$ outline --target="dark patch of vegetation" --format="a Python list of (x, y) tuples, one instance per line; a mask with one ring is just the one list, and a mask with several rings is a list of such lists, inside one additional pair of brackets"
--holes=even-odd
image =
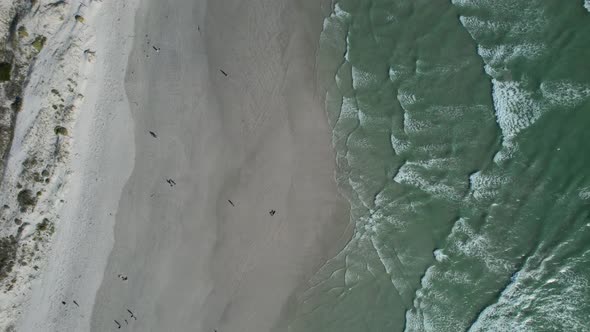
[(43, 178), (41, 176), (39, 172), (35, 172), (32, 174), (34, 181), (39, 182), (43, 182)]
[(18, 80), (18, 76), (12, 76), (12, 75), (17, 74), (19, 70), (18, 66), (15, 63), (13, 69), (12, 67), (12, 72), (10, 79), (10, 84), (5, 84), (4, 87), (4, 93), (6, 93), (6, 99), (13, 99), (21, 95), (22, 89), (20, 85), (21, 81)]
[(41, 35), (42, 36), (37, 36), (33, 42), (32, 45), (38, 52), (40, 52), (44, 46), (47, 39), (46, 37)]
[(11, 77), (11, 75), (12, 65), (9, 63), (3, 62), (1, 63), (0, 64), (0, 82), (9, 81), (10, 81)]
[(8, 40), (12, 41), (14, 46), (16, 43), (16, 37), (15, 39), (18, 24), (20, 20), (20, 17), (19, 13), (16, 13), (11, 21), (10, 25), (9, 26), (8, 36)]
[(22, 100), (20, 96), (16, 96), (14, 100), (11, 104), (12, 110), (15, 112), (20, 112), (22, 109)]
[(37, 165), (38, 160), (34, 157), (29, 157), (23, 161), (23, 167), (27, 169), (28, 169), (36, 165)]
[(66, 128), (61, 126), (56, 126), (54, 130), (56, 135), (60, 135), (67, 136), (68, 134), (68, 132)]
[(47, 230), (51, 224), (51, 223), (48, 218), (44, 218), (41, 223), (37, 224), (37, 230), (41, 232)]
[(60, 6), (65, 4), (65, 0), (61, 0), (51, 3), (45, 5), (45, 7), (51, 7), (49, 8)]
[(20, 26), (17, 31), (19, 38), (25, 38), (29, 36), (28, 31), (27, 33), (26, 27), (22, 26)]
[[(17, 64), (13, 63), (13, 67), (11, 73), (10, 81), (5, 82), (4, 89), (5, 95), (7, 100), (13, 99), (21, 95), (22, 91), (22, 85), (21, 87), (23, 77), (18, 77), (19, 67)], [(13, 62), (5, 61), (8, 63), (12, 63)]]
[(16, 256), (18, 245), (17, 247), (18, 242), (16, 238), (12, 236), (0, 238), (0, 281), (7, 277), (12, 270)]
[(35, 206), (37, 202), (37, 199), (30, 189), (24, 189), (19, 192), (17, 196), (17, 200), (21, 208), (32, 207), (30, 206)]
[(37, 233), (33, 239), (37, 241), (41, 241), (43, 239), (43, 235), (45, 234), (49, 236), (52, 236), (55, 230), (55, 227), (53, 222), (46, 218), (44, 218), (41, 223), (37, 224), (36, 228), (37, 232)]

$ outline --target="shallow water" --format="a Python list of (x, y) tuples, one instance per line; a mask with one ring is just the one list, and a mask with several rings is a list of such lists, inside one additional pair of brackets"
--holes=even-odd
[(299, 299), (290, 322), (290, 331), (590, 331), (590, 310), (590, 154), (584, 153), (590, 134), (590, 8), (588, 1), (536, 0), (523, 1), (505, 0), (339, 0), (324, 23), (318, 59), (321, 77), (328, 87), (326, 106), (332, 127), (339, 169), (338, 182), (351, 204), (355, 235), (343, 251), (324, 266), (314, 278), (312, 287)]

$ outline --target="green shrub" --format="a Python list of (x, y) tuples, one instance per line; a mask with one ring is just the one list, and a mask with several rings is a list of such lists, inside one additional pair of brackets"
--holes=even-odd
[(41, 35), (42, 36), (37, 36), (33, 42), (32, 45), (37, 51), (38, 52), (40, 52), (44, 46), (47, 39), (46, 37)]
[(66, 128), (61, 126), (56, 126), (58, 127), (55, 127), (54, 131), (56, 135), (60, 135), (67, 136), (68, 134), (68, 132)]
[(19, 192), (17, 196), (17, 200), (19, 204), (20, 207), (25, 207), (32, 206), (36, 205), (37, 200), (35, 196), (32, 192), (32, 191), (28, 189), (24, 189)]
[(20, 26), (18, 29), (18, 34), (19, 38), (25, 38), (29, 36), (29, 35), (25, 27), (24, 26)]

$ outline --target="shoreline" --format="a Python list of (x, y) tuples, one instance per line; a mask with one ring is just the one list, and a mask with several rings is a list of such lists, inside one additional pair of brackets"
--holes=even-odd
[(316, 49), (323, 18), (320, 4), (310, 1), (297, 5), (284, 1), (270, 4), (228, 0), (214, 2), (180, 3), (173, 7), (154, 1), (144, 2), (137, 12), (134, 45), (129, 60), (125, 83), (135, 125), (135, 166), (121, 197), (114, 230), (115, 241), (93, 309), (91, 328), (96, 332), (115, 327), (113, 320), (124, 323), (130, 309), (140, 319), (126, 322), (131, 330), (184, 330), (198, 326), (204, 330), (270, 330), (277, 326), (294, 294), (323, 263), (337, 253), (349, 237), (348, 204), (338, 191), (334, 175), (335, 159), (327, 117), (317, 89), (315, 71)]
[[(324, 106), (324, 97), (316, 66), (320, 32), (324, 18), (329, 9), (324, 7), (328, 2), (305, 1), (297, 3), (286, 1), (275, 3), (280, 14), (275, 15), (261, 1), (258, 6), (254, 5), (235, 13), (238, 17), (227, 15), (223, 2), (218, 2), (217, 12), (207, 15), (211, 21), (232, 21), (235, 25), (251, 26), (242, 32), (217, 30), (226, 34), (212, 35), (208, 41), (215, 53), (209, 65), (212, 69), (228, 63), (234, 65), (233, 59), (243, 56), (235, 68), (246, 68), (232, 84), (226, 85), (220, 77), (213, 77), (212, 81), (222, 106), (222, 114), (231, 113), (225, 122), (231, 133), (239, 133), (233, 142), (244, 149), (234, 151), (235, 156), (246, 150), (244, 159), (237, 161), (238, 178), (245, 178), (242, 190), (265, 190), (280, 183), (289, 190), (282, 200), (269, 196), (280, 195), (282, 188), (274, 188), (268, 197), (249, 199), (247, 204), (283, 203), (286, 214), (277, 229), (265, 229), (263, 218), (257, 217), (255, 231), (240, 225), (243, 221), (230, 213), (220, 213), (222, 240), (232, 243), (218, 251), (213, 260), (214, 280), (219, 281), (208, 299), (214, 309), (208, 311), (209, 320), (205, 329), (217, 327), (226, 330), (265, 330), (279, 331), (286, 330), (292, 304), (309, 286), (309, 280), (321, 266), (338, 253), (350, 239), (349, 206), (336, 184), (336, 158), (332, 146), (332, 132)], [(276, 98), (263, 105), (285, 118), (272, 120), (274, 136), (258, 137), (259, 123), (248, 126), (249, 117), (241, 115), (239, 110), (243, 101), (256, 103), (267, 98), (267, 93)], [(293, 172), (288, 180), (283, 178), (283, 171), (277, 171), (266, 164), (278, 156), (286, 159), (282, 166), (286, 174)], [(244, 237), (253, 244), (241, 247), (249, 252), (245, 254), (235, 254), (235, 243), (244, 242)], [(245, 84), (256, 85), (258, 89), (252, 93), (241, 88)], [(274, 238), (274, 243), (254, 234), (256, 230)], [(275, 35), (270, 39), (258, 39), (252, 35)], [(228, 262), (241, 266), (234, 269), (227, 267)], [(236, 189), (226, 189), (225, 197), (232, 194)], [(258, 17), (263, 17), (257, 26), (252, 24)], [(265, 144), (267, 148), (257, 149), (258, 144)], [(255, 118), (268, 115), (253, 113)], [(253, 152), (259, 160), (251, 160)], [(254, 146), (247, 146), (248, 141), (252, 141)], [(235, 49), (245, 50), (243, 55)], [(253, 320), (254, 311), (258, 322)], [(264, 48), (267, 53), (259, 53)]]

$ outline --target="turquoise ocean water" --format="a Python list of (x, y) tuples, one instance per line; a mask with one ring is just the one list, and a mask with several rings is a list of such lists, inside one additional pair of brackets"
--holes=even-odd
[(318, 64), (328, 89), (326, 107), (332, 127), (339, 171), (338, 182), (351, 204), (355, 235), (341, 253), (322, 267), (313, 280), (313, 286), (298, 300), (289, 324), (291, 331), (441, 331), (590, 331), (590, 100), (590, 8), (583, 0), (336, 0), (322, 31)]

